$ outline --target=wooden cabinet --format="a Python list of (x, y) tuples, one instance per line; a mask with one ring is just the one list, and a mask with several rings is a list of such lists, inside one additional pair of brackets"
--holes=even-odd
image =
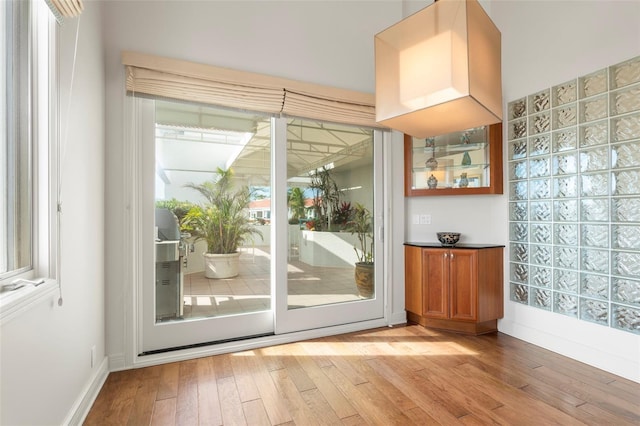
[(503, 317), (503, 246), (475, 246), (460, 248), (427, 247), (416, 245), (405, 245), (405, 304), (409, 321), (418, 323), (424, 326), (475, 334), (497, 331), (497, 319)]
[(408, 135), (404, 136), (405, 196), (493, 194), (503, 194), (502, 135), (502, 124), (490, 125), (424, 139), (415, 138)]

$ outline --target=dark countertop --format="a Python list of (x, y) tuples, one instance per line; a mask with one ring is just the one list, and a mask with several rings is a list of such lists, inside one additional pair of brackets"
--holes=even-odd
[(444, 246), (438, 242), (405, 242), (404, 245), (419, 247), (428, 248), (444, 248), (467, 249), (472, 249), (495, 248), (501, 248), (505, 247), (504, 245), (494, 244), (479, 244), (459, 243), (454, 246)]

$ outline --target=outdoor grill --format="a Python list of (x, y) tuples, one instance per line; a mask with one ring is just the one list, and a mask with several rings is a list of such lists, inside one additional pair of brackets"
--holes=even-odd
[(177, 217), (169, 209), (155, 208), (155, 224), (157, 234), (155, 240), (155, 281), (156, 321), (180, 318), (183, 314), (183, 275), (182, 266), (186, 246), (181, 234)]

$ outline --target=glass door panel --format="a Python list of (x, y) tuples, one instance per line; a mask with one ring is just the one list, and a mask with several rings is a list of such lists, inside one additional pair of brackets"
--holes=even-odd
[(273, 332), (270, 240), (271, 235), (269, 194), (271, 186), (271, 118), (260, 115), (176, 102), (152, 101), (154, 105), (154, 135), (147, 150), (154, 158), (155, 169), (147, 174), (153, 174), (155, 193), (153, 205), (153, 271), (148, 271), (144, 289), (144, 315), (143, 348), (148, 351), (237, 338)]
[(374, 219), (381, 197), (375, 196), (381, 173), (374, 174), (377, 150), (372, 129), (298, 119), (288, 119), (286, 133), (287, 226), (286, 233), (287, 248), (286, 295), (277, 295), (286, 299), (277, 313), (277, 333), (339, 324), (383, 317), (382, 300), (377, 293), (376, 276), (383, 276), (374, 268), (378, 245), (374, 235), (378, 225)]

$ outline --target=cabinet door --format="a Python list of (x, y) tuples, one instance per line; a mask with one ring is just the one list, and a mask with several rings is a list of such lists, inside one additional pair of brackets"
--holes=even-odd
[(422, 315), (422, 249), (419, 247), (409, 246), (405, 246), (405, 309), (409, 312), (419, 315)]
[(477, 292), (478, 284), (478, 254), (477, 250), (460, 250), (452, 249), (450, 252), (450, 304), (451, 319), (473, 321), (477, 320), (477, 304), (478, 296)]
[(449, 250), (443, 249), (423, 249), (422, 254), (423, 282), (423, 310), (422, 315), (429, 318), (449, 319), (449, 313)]

